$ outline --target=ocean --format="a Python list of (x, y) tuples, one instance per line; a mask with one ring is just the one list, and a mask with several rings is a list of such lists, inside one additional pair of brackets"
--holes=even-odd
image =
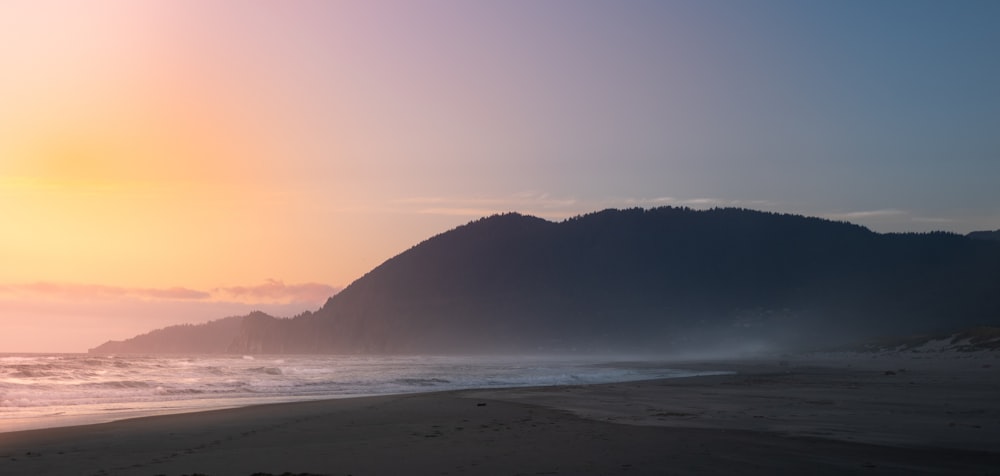
[(604, 383), (701, 375), (708, 373), (671, 369), (661, 365), (604, 359), (425, 356), (238, 356), (168, 356), (64, 354), (0, 354), (0, 432), (106, 422), (127, 418), (235, 407), (266, 403), (462, 389)]

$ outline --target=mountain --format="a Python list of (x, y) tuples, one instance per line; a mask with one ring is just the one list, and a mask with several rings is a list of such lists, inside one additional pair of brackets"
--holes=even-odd
[(966, 236), (970, 238), (984, 240), (1000, 241), (1000, 230), (996, 230), (992, 231), (974, 231), (967, 234)]
[[(328, 300), (320, 310), (287, 320), (259, 314), (247, 317), (223, 350), (220, 343), (213, 350), (239, 353), (665, 352), (678, 350), (770, 345), (797, 347), (832, 344), (882, 335), (910, 334), (996, 323), (1000, 316), (1000, 243), (947, 233), (880, 234), (852, 224), (816, 218), (739, 209), (694, 210), (668, 207), (651, 209), (605, 210), (557, 222), (512, 213), (480, 219), (434, 237), (385, 262)], [(149, 352), (136, 344), (134, 351)]]
[(89, 351), (93, 353), (171, 353), (190, 354), (219, 353), (224, 352), (233, 341), (234, 337), (241, 332), (244, 320), (261, 313), (254, 313), (249, 316), (236, 316), (216, 320), (200, 325), (183, 324), (168, 327), (120, 341), (109, 341)]

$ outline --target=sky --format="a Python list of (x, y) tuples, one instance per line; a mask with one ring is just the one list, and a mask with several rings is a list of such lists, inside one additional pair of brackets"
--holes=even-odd
[(960, 233), (1000, 228), (1000, 2), (990, 0), (694, 1), (252, 1), (6, 0), (0, 11), (0, 352), (76, 352), (172, 324), (201, 322), (260, 309), (283, 317), (318, 308), (331, 295), (387, 259), (434, 235), (492, 213), (514, 211), (555, 220), (606, 208), (672, 206), (752, 208), (850, 221), (880, 232), (947, 230)]

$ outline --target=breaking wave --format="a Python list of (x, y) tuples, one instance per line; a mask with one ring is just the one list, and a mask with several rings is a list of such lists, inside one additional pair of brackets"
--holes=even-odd
[(686, 376), (695, 373), (648, 365), (639, 366), (592, 360), (545, 358), (536, 359), (420, 356), (404, 357), (306, 356), (103, 356), (62, 354), (58, 355), (0, 355), (0, 431), (81, 423), (153, 414), (171, 413), (272, 402), (475, 388), (597, 383)]

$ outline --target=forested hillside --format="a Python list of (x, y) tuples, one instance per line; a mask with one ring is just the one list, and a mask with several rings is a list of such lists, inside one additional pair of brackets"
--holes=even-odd
[(878, 234), (856, 225), (816, 218), (739, 209), (695, 210), (668, 207), (652, 209), (604, 210), (556, 223), (514, 213), (483, 218), (434, 237), (383, 263), (336, 295), (317, 311), (290, 320), (252, 315), (225, 346), (225, 351), (276, 353), (644, 352), (764, 345), (809, 347), (866, 338), (991, 324), (1000, 321), (1000, 243), (947, 233), (911, 234)]

